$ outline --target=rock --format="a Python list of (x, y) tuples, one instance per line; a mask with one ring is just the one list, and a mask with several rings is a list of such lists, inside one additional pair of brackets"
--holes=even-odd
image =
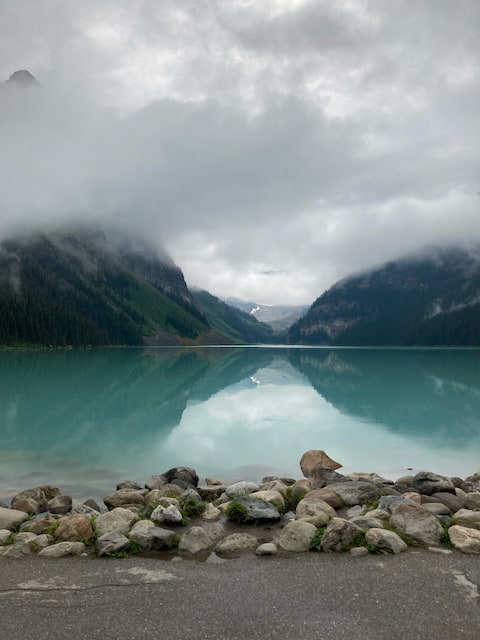
[(312, 483), (309, 480), (303, 479), (297, 481), (291, 486), (290, 491), (290, 497), (294, 502), (303, 499), (308, 492), (312, 491), (313, 487)]
[(155, 475), (150, 477), (150, 479), (146, 481), (145, 486), (149, 491), (162, 488), (163, 486), (167, 484), (167, 481), (164, 476), (159, 475)]
[(393, 485), (393, 482), (386, 479), (375, 473), (367, 472), (355, 472), (350, 474), (346, 477), (352, 480), (359, 481), (370, 482), (375, 484), (386, 485)]
[(389, 524), (400, 533), (425, 546), (438, 546), (440, 542), (440, 538), (443, 532), (443, 529), (436, 516), (430, 513), (422, 506), (412, 504), (404, 503), (398, 505), (394, 510)]
[(269, 556), (276, 555), (278, 551), (277, 547), (274, 543), (270, 542), (266, 543), (264, 543), (257, 547), (256, 551), (255, 549), (255, 554), (259, 556)]
[(364, 547), (354, 547), (352, 548), (351, 548), (349, 554), (353, 557), (362, 557), (368, 555), (368, 550)]
[(101, 508), (96, 501), (90, 498), (85, 500), (81, 501), (84, 506), (89, 508), (97, 512), (101, 512)]
[(0, 529), (0, 545), (3, 545), (9, 539), (13, 532), (7, 529)]
[(158, 505), (152, 513), (150, 517), (152, 521), (158, 524), (181, 524), (183, 520), (183, 516), (177, 507), (173, 505), (164, 506)]
[(46, 510), (46, 508), (42, 508), (45, 506), (45, 502), (41, 504), (32, 498), (20, 498), (16, 500), (14, 504), (12, 501), (12, 508), (26, 513), (31, 516), (39, 513)]
[(285, 502), (284, 498), (281, 493), (275, 490), (259, 490), (261, 491), (254, 492), (250, 494), (250, 497), (263, 500), (264, 501), (277, 503), (283, 510), (285, 507)]
[(208, 522), (211, 522), (219, 519), (222, 515), (220, 509), (208, 502), (202, 515), (202, 519)]
[(65, 514), (70, 512), (72, 508), (72, 498), (69, 496), (61, 495), (55, 497), (51, 499), (47, 502), (47, 509), (50, 513), (57, 514)]
[(198, 486), (197, 491), (203, 501), (212, 501), (217, 500), (226, 489), (226, 485), (216, 485), (212, 486)]
[(421, 495), (417, 492), (411, 491), (407, 491), (402, 494), (404, 498), (407, 498), (420, 505), (422, 501)]
[(368, 516), (361, 516), (350, 519), (351, 522), (362, 529), (363, 532), (369, 529), (374, 528), (383, 529), (384, 527), (382, 520)]
[(244, 495), (252, 493), (260, 489), (259, 485), (253, 482), (245, 481), (240, 481), (228, 486), (225, 492), (228, 498), (233, 498), (239, 495)]
[(185, 501), (192, 500), (199, 504), (203, 501), (200, 495), (197, 490), (192, 487), (189, 487), (183, 491), (180, 496), (180, 499)]
[(196, 554), (208, 551), (212, 546), (212, 541), (204, 529), (198, 526), (194, 526), (183, 535), (179, 543), (179, 551), (183, 551), (192, 554)]
[(448, 531), (450, 539), (454, 547), (464, 553), (471, 554), (480, 554), (480, 531), (478, 530), (458, 525), (452, 525)]
[(127, 537), (117, 532), (108, 533), (101, 536), (96, 540), (95, 545), (96, 552), (99, 557), (106, 555), (110, 555), (126, 551), (130, 546), (130, 542)]
[(59, 522), (61, 518), (59, 515), (54, 514), (46, 516), (46, 517), (31, 523), (29, 527), (29, 531), (38, 535), (50, 533), (57, 527)]
[(480, 511), (475, 511), (467, 509), (462, 509), (454, 513), (452, 517), (456, 524), (464, 522), (467, 523), (471, 523), (476, 525), (480, 525)]
[(26, 544), (34, 540), (38, 537), (36, 534), (29, 532), (21, 532), (17, 534), (16, 535), (13, 541), (13, 544)]
[(70, 541), (88, 541), (92, 539), (94, 533), (91, 525), (89, 516), (81, 514), (66, 516), (60, 519), (57, 527), (54, 533), (54, 538), (57, 540)]
[(383, 510), (391, 514), (396, 507), (400, 504), (409, 504), (418, 505), (418, 502), (413, 500), (403, 495), (399, 496), (383, 496), (380, 498), (378, 508)]
[(81, 542), (60, 542), (45, 548), (40, 551), (38, 555), (42, 557), (56, 558), (68, 556), (73, 555), (79, 555), (86, 552), (86, 546)]
[(344, 551), (354, 544), (356, 538), (362, 534), (362, 529), (351, 522), (342, 518), (334, 517), (329, 523), (322, 537), (321, 544), (321, 549), (326, 552), (331, 551)]
[(214, 478), (207, 477), (206, 479), (205, 477), (205, 484), (209, 486), (220, 486), (224, 484), (221, 480)]
[(304, 552), (309, 551), (312, 539), (317, 534), (317, 527), (307, 521), (296, 520), (288, 523), (281, 531), (279, 539), (279, 544), (282, 549), (293, 552)]
[(19, 558), (24, 556), (30, 554), (31, 550), (28, 544), (21, 544), (15, 545), (13, 544), (8, 546), (0, 548), (0, 557), (15, 558)]
[(412, 483), (414, 488), (418, 490), (422, 494), (431, 495), (438, 492), (446, 492), (455, 494), (455, 487), (450, 478), (430, 472), (422, 471), (415, 475)]
[(219, 541), (215, 547), (215, 552), (220, 555), (223, 554), (227, 555), (240, 553), (255, 550), (258, 546), (258, 542), (257, 538), (249, 534), (243, 533), (234, 533)]
[(400, 537), (399, 535), (394, 532), (380, 528), (370, 528), (365, 535), (366, 542), (380, 549), (385, 549), (397, 554), (407, 550), (408, 546)]
[(345, 506), (352, 506), (375, 500), (379, 498), (379, 491), (375, 484), (367, 482), (357, 481), (350, 481), (342, 483), (337, 483), (329, 485), (329, 489), (339, 495)]
[(452, 514), (465, 506), (465, 501), (461, 498), (455, 494), (444, 492), (438, 492), (433, 494), (432, 494), (431, 498), (434, 498), (447, 507)]
[(296, 509), (296, 519), (307, 522), (314, 525), (316, 527), (322, 527), (327, 525), (336, 514), (335, 510), (328, 504), (322, 500), (318, 499), (309, 499), (305, 498), (299, 502)]
[(370, 519), (374, 518), (382, 521), (385, 520), (389, 520), (390, 516), (390, 513), (382, 509), (377, 508), (366, 513), (366, 516)]
[(411, 487), (413, 486), (414, 476), (410, 475), (406, 475), (399, 478), (395, 481), (394, 486), (397, 485), (409, 486)]
[(155, 489), (152, 489), (145, 497), (145, 501), (149, 495), (155, 491), (157, 499), (161, 497), (179, 498), (183, 491), (183, 488), (178, 485), (174, 484), (167, 483), (162, 485)]
[(199, 478), (195, 470), (191, 468), (187, 467), (175, 467), (170, 469), (161, 475), (170, 483), (177, 484), (183, 488), (187, 488), (188, 486), (195, 487), (198, 485)]
[(328, 487), (318, 489), (314, 489), (305, 494), (304, 499), (311, 500), (319, 499), (322, 500), (328, 504), (334, 509), (338, 509), (342, 506), (342, 502), (338, 495)]
[(26, 512), (17, 510), (13, 508), (6, 508), (0, 507), (0, 529), (6, 529), (11, 530), (17, 527), (22, 523), (28, 520), (28, 515)]
[(134, 490), (138, 491), (142, 490), (142, 489), (141, 485), (140, 485), (134, 481), (128, 480), (121, 482), (117, 484), (116, 489), (117, 491), (122, 490), (128, 489), (129, 490)]
[(146, 494), (145, 498), (145, 502), (146, 506), (158, 506), (158, 504), (162, 504), (163, 506), (167, 506), (170, 504), (172, 504), (179, 508), (179, 502), (178, 498), (172, 497), (164, 496), (162, 490), (154, 489)]
[(173, 531), (155, 526), (150, 520), (141, 520), (134, 525), (130, 532), (130, 539), (134, 541), (142, 551), (156, 551), (175, 548), (178, 537)]
[(12, 500), (12, 508), (16, 508), (15, 504), (16, 502), (26, 498), (31, 499), (38, 503), (40, 512), (46, 511), (47, 507), (47, 501), (61, 494), (60, 488), (50, 485), (41, 486), (21, 491)]
[(451, 512), (449, 508), (443, 504), (439, 503), (425, 503), (421, 506), (425, 509), (431, 513), (438, 516), (441, 515), (451, 515)]
[(229, 512), (228, 519), (239, 522), (271, 522), (279, 520), (281, 516), (277, 508), (269, 502), (249, 496), (238, 496), (230, 503), (230, 507), (236, 507), (233, 513)]
[(300, 467), (303, 474), (306, 478), (315, 477), (319, 469), (326, 469), (335, 470), (340, 468), (343, 466), (329, 457), (324, 450), (309, 450), (303, 454), (300, 463)]
[(401, 495), (399, 491), (394, 488), (393, 485), (387, 485), (377, 484), (378, 487), (381, 495)]
[(355, 505), (355, 506), (348, 509), (347, 510), (345, 515), (346, 519), (352, 520), (353, 518), (363, 516), (367, 510), (366, 505)]
[(213, 543), (217, 542), (222, 539), (226, 536), (226, 529), (221, 523), (216, 523), (208, 529), (207, 533), (210, 539)]
[(465, 479), (462, 484), (460, 488), (464, 490), (464, 491), (468, 493), (475, 492), (480, 492), (480, 472), (470, 476)]
[(262, 482), (260, 489), (262, 491), (275, 491), (279, 493), (284, 497), (288, 493), (289, 487), (285, 483), (278, 479), (275, 479), (268, 482)]
[(29, 540), (26, 544), (29, 546), (32, 551), (39, 551), (40, 549), (48, 547), (53, 541), (53, 536), (45, 534), (39, 534), (41, 535), (36, 535), (34, 539)]
[[(72, 515), (78, 514), (82, 514), (92, 516), (96, 516), (100, 514), (101, 510), (98, 504), (91, 500), (81, 501), (83, 500), (73, 499), (72, 504), (71, 511)], [(91, 505), (94, 504), (96, 508)]]
[(97, 517), (95, 521), (95, 530), (99, 536), (109, 533), (117, 532), (126, 535), (129, 531), (133, 522), (137, 519), (137, 515), (128, 509), (118, 507), (110, 511)]
[(145, 504), (145, 499), (143, 495), (137, 491), (133, 490), (125, 489), (123, 490), (119, 490), (106, 496), (103, 501), (109, 510), (119, 507), (122, 507), (127, 509), (132, 508), (142, 508)]
[(350, 482), (350, 480), (345, 476), (334, 471), (330, 469), (325, 469), (319, 468), (315, 471), (315, 475), (311, 476), (309, 479), (312, 484), (313, 488), (322, 488), (327, 485), (343, 482)]
[(464, 507), (470, 510), (480, 510), (480, 492), (472, 492), (465, 495), (464, 503), (463, 507)]

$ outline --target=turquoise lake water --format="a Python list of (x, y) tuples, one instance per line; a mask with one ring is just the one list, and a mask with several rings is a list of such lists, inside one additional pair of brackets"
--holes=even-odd
[(90, 351), (0, 352), (0, 493), (49, 482), (76, 488), (78, 495), (112, 490), (118, 480), (133, 479), (143, 483), (148, 477), (178, 465), (193, 466), (201, 477), (212, 475), (225, 480), (254, 479), (273, 474), (301, 477), (298, 460), (307, 449), (325, 449), (329, 455), (344, 465), (342, 472), (373, 471), (390, 478), (423, 469), (464, 477), (480, 469), (480, 350), (463, 349), (367, 349), (218, 347), (200, 348), (109, 349)]

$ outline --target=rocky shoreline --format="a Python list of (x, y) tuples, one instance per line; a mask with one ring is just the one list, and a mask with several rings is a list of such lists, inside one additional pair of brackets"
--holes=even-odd
[(259, 556), (308, 552), (348, 552), (355, 557), (375, 553), (401, 553), (412, 547), (422, 547), (438, 553), (451, 553), (453, 548), (467, 554), (480, 554), (480, 472), (465, 478), (443, 476), (427, 471), (389, 481), (373, 473), (353, 473), (347, 476), (336, 471), (342, 466), (331, 459), (321, 450), (310, 450), (303, 455), (300, 463), (303, 479), (266, 477), (259, 483), (244, 481), (228, 485), (209, 477), (201, 485), (195, 470), (188, 467), (175, 467), (148, 480), (143, 487), (132, 481), (121, 482), (103, 501), (104, 507), (91, 500), (75, 500), (61, 493), (57, 487), (49, 485), (23, 490), (13, 498), (10, 505), (0, 503), (0, 557), (16, 558), (34, 555), (41, 557), (60, 557), (68, 555), (90, 555), (94, 557), (121, 557), (133, 554), (163, 554), (167, 558), (182, 557), (206, 560), (236, 557), (244, 553), (254, 553)]

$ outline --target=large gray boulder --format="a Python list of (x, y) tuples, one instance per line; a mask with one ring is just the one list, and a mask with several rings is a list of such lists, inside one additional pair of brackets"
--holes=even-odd
[(39, 506), (39, 511), (42, 512), (47, 510), (47, 504), (49, 500), (62, 494), (59, 488), (52, 485), (44, 485), (21, 491), (12, 500), (12, 508), (17, 508), (16, 503), (24, 499), (30, 499), (35, 501)]
[(173, 503), (167, 506), (159, 505), (155, 508), (151, 514), (151, 520), (158, 524), (181, 524), (183, 520), (183, 517), (180, 511)]
[(394, 554), (398, 554), (408, 549), (407, 544), (401, 539), (399, 535), (394, 532), (380, 528), (371, 528), (366, 532), (365, 537), (367, 543), (373, 545), (379, 549), (384, 549), (393, 552)]
[(109, 510), (111, 510), (118, 507), (140, 509), (145, 505), (145, 498), (140, 492), (132, 489), (121, 489), (123, 490), (118, 490), (113, 493), (106, 496), (103, 501)]
[(60, 495), (50, 499), (47, 503), (47, 509), (50, 513), (57, 514), (66, 514), (70, 512), (72, 508), (72, 497), (65, 495)]
[(96, 541), (95, 546), (96, 552), (99, 557), (118, 553), (125, 551), (131, 546), (128, 537), (116, 532), (101, 535)]
[(317, 527), (307, 521), (296, 520), (288, 523), (281, 531), (279, 539), (279, 544), (282, 549), (292, 552), (305, 552), (309, 550), (312, 540), (317, 532)]
[(175, 548), (178, 538), (174, 532), (157, 526), (149, 520), (141, 520), (134, 525), (131, 530), (129, 535), (130, 539), (134, 541), (142, 551), (155, 551)]
[(475, 511), (467, 509), (461, 509), (454, 513), (452, 517), (455, 523), (460, 523), (464, 522), (474, 524), (472, 525), (480, 526), (480, 511)]
[(95, 521), (95, 530), (99, 536), (109, 533), (113, 533), (116, 532), (124, 535), (128, 533), (133, 523), (137, 519), (137, 515), (130, 510), (119, 507), (98, 516)]
[(29, 516), (26, 512), (17, 510), (12, 508), (12, 509), (0, 507), (0, 529), (6, 529), (10, 530), (14, 529), (27, 520)]
[(475, 529), (458, 525), (452, 525), (448, 531), (450, 539), (454, 547), (464, 553), (471, 554), (480, 554), (480, 531)]
[(178, 550), (193, 554), (204, 553), (210, 550), (212, 546), (212, 541), (204, 529), (198, 526), (194, 526), (183, 535), (179, 543)]
[(375, 483), (359, 481), (350, 481), (331, 484), (327, 487), (338, 495), (339, 495), (345, 506), (352, 506), (372, 501), (379, 498), (379, 490)]
[(412, 483), (414, 488), (422, 494), (430, 496), (431, 495), (438, 492), (446, 492), (455, 494), (455, 486), (450, 478), (426, 471), (421, 471), (415, 475)]
[(228, 498), (234, 498), (234, 497), (252, 493), (260, 490), (259, 485), (253, 482), (247, 481), (240, 481), (228, 486), (225, 492)]
[(356, 538), (362, 534), (362, 529), (350, 521), (335, 516), (330, 522), (325, 530), (321, 542), (321, 549), (326, 552), (331, 551), (344, 551), (350, 548), (354, 543)]
[(480, 473), (476, 473), (466, 478), (462, 483), (461, 488), (468, 493), (475, 492), (480, 492)]
[(391, 514), (396, 507), (400, 504), (405, 503), (414, 505), (418, 503), (411, 499), (403, 495), (398, 496), (382, 496), (379, 501), (378, 508), (383, 510)]
[(233, 555), (255, 550), (259, 545), (257, 538), (249, 534), (243, 533), (234, 533), (221, 540), (216, 544), (215, 549), (216, 553), (220, 555)]
[[(277, 508), (272, 504), (264, 500), (251, 497), (252, 496), (238, 496), (232, 501), (231, 506), (240, 509), (242, 514), (245, 514), (246, 521), (257, 522), (269, 522), (278, 521), (281, 517), (281, 516)], [(229, 518), (235, 519), (232, 514)]]
[(66, 542), (60, 542), (45, 548), (41, 550), (38, 554), (40, 557), (44, 557), (55, 558), (64, 557), (72, 555), (79, 555), (86, 552), (86, 546), (81, 542)]
[(456, 511), (464, 507), (471, 510), (480, 510), (480, 490), (475, 492), (467, 493), (464, 500), (464, 505), (455, 510)]
[(336, 514), (335, 510), (328, 504), (324, 501), (320, 499), (305, 498), (299, 502), (296, 509), (296, 519), (311, 523), (316, 527), (322, 527), (327, 525)]
[(390, 525), (401, 534), (410, 538), (421, 545), (430, 546), (438, 546), (443, 530), (436, 516), (432, 514), (421, 506), (403, 503), (397, 506), (394, 510), (390, 520)]
[(192, 487), (197, 487), (199, 479), (197, 472), (193, 468), (185, 467), (174, 467), (163, 473), (162, 476), (166, 479), (167, 483), (177, 484), (183, 488)]

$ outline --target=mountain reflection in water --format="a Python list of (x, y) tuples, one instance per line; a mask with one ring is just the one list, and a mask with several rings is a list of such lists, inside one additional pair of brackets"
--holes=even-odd
[(405, 467), (427, 468), (440, 473), (468, 475), (480, 467), (480, 351), (471, 350), (338, 349), (221, 347), (209, 348), (106, 349), (90, 351), (0, 352), (0, 488), (27, 486), (48, 482), (113, 488), (116, 482), (128, 477), (143, 482), (151, 475), (176, 465), (194, 466), (201, 475), (215, 475), (231, 480), (243, 477), (257, 479), (271, 472), (299, 477), (298, 461), (305, 449), (322, 448), (345, 465), (345, 471), (376, 471), (392, 477), (405, 474)]

